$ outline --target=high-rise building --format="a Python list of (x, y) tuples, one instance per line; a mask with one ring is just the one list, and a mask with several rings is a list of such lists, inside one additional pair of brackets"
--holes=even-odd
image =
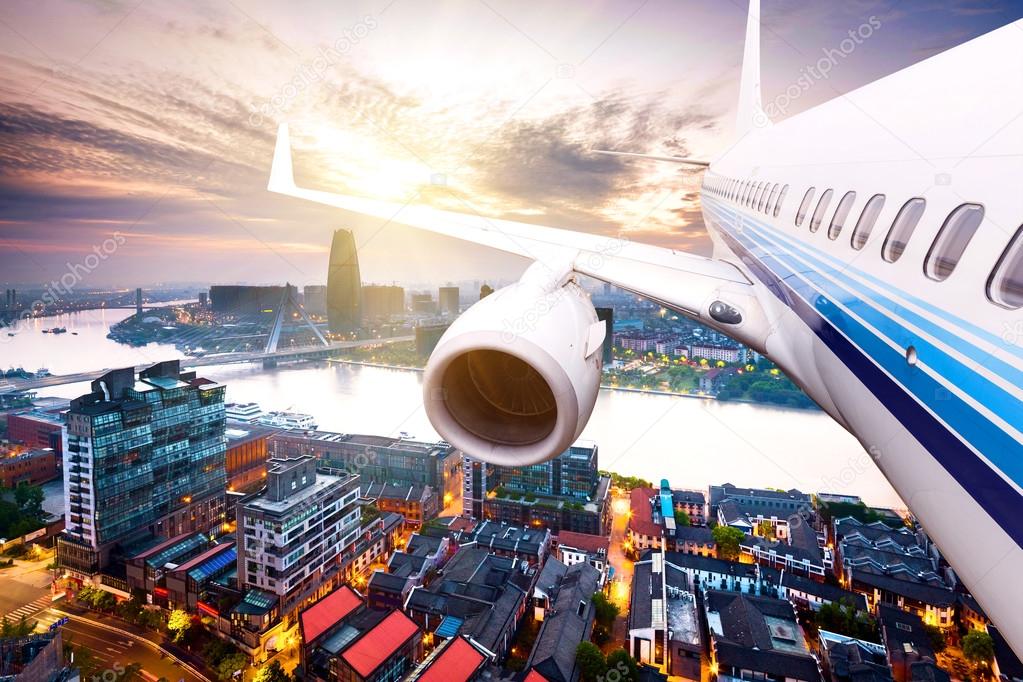
[(181, 373), (178, 360), (159, 363), (135, 375), (133, 368), (113, 370), (92, 382), (92, 392), (72, 401), (63, 434), (65, 511), (66, 529), (58, 539), (57, 564), (84, 577), (104, 571), (115, 546), (152, 536), (167, 537), (218, 529), (225, 519), (225, 441), (224, 386), (196, 376), (194, 372)]
[(367, 285), (362, 287), (362, 316), (364, 320), (385, 320), (393, 316), (403, 314), (405, 294), (403, 287), (391, 285)]
[(217, 313), (239, 315), (246, 315), (276, 312), (285, 294), (285, 286), (279, 286), (217, 285), (210, 287), (211, 306), (213, 311)]
[(436, 306), (430, 294), (426, 293), (416, 294), (415, 293), (411, 295), (411, 308), (414, 313), (432, 314), (436, 312)]
[(602, 361), (604, 366), (610, 366), (613, 360), (614, 314), (612, 308), (597, 307), (595, 310), (599, 320), (605, 322), (605, 337), (602, 349)]
[(592, 495), (598, 480), (598, 449), (596, 443), (584, 441), (578, 441), (567, 450), (553, 459), (538, 464), (509, 467), (505, 466), (496, 467), (497, 484), (507, 489), (528, 493), (586, 500)]
[(459, 288), (454, 286), (445, 286), (439, 288), (439, 294), (438, 299), (439, 307), (439, 311), (441, 315), (457, 316), (460, 308), (459, 293)]
[(350, 434), (322, 431), (307, 432), (285, 431), (272, 435), (268, 442), (269, 452), (272, 457), (295, 457), (309, 455), (316, 457), (322, 467), (358, 473), (362, 478), (363, 485), (373, 482), (391, 483), (403, 485), (428, 485), (441, 492), (444, 506), (460, 492), (459, 467), (462, 452), (445, 442), (423, 442), (404, 437), (396, 438), (384, 436)]
[(495, 465), (467, 456), (463, 456), (462, 461), (463, 472), (462, 477), (462, 515), (474, 519), (483, 519), (485, 515), (485, 503), (490, 489), (494, 487), (491, 481), (494, 474)]
[(308, 314), (323, 315), (327, 313), (327, 286), (323, 285), (306, 285), (303, 290), (303, 306)]
[(361, 279), (357, 252), (353, 234), (350, 230), (340, 229), (333, 234), (328, 273), (326, 300), (328, 327), (331, 333), (349, 333), (361, 327), (360, 305), (361, 301)]
[(136, 301), (135, 305), (136, 307), (136, 314), (141, 316), (142, 312), (143, 295), (141, 288), (136, 288), (135, 297)]
[(329, 474), (317, 470), (317, 460), (309, 455), (291, 459), (273, 458), (267, 461), (266, 488), (258, 494), (239, 501), (237, 509), (238, 554), (237, 574), (240, 588), (277, 595), (280, 617), (293, 617), (304, 603), (326, 595), (340, 583), (342, 551), (358, 539), (360, 527), (359, 475)]

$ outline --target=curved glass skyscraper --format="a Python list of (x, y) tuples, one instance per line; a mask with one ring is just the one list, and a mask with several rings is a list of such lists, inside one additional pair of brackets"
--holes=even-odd
[(361, 283), (358, 259), (354, 237), (350, 230), (338, 229), (333, 236), (328, 272), (327, 289), (327, 308), (328, 326), (331, 333), (348, 333), (356, 330), (361, 324), (360, 304), (361, 290)]

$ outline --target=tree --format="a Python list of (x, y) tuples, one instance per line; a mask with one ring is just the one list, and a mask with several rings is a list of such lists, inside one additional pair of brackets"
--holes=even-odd
[(690, 526), (691, 522), (688, 514), (685, 510), (681, 509), (677, 509), (674, 513), (675, 522), (677, 527), (683, 527)]
[(292, 676), (286, 673), (278, 660), (274, 660), (268, 665), (263, 666), (256, 674), (254, 678), (254, 682), (292, 682)]
[(168, 618), (167, 625), (168, 630), (173, 633), (173, 640), (178, 643), (183, 639), (186, 633), (192, 627), (192, 616), (183, 610), (178, 609), (171, 612)]
[(935, 653), (941, 653), (946, 649), (947, 643), (944, 633), (940, 627), (930, 624), (924, 624), (924, 629), (928, 637), (930, 645)]
[(990, 635), (984, 631), (973, 629), (964, 636), (962, 640), (962, 648), (964, 657), (969, 661), (979, 667), (987, 667), (993, 659), (994, 655), (994, 644)]
[(15, 638), (27, 636), (33, 632), (37, 623), (36, 621), (28, 622), (25, 616), (21, 616), (18, 621), (9, 621), (5, 615), (0, 624), (0, 637), (7, 638)]
[(876, 637), (876, 623), (867, 613), (857, 610), (851, 599), (840, 603), (832, 602), (823, 604), (816, 615), (817, 626), (821, 629), (856, 638), (871, 640)]
[(248, 657), (241, 653), (234, 653), (223, 658), (217, 666), (217, 676), (223, 682), (231, 679), (236, 671), (243, 670), (248, 661)]
[(770, 540), (775, 540), (775, 532), (773, 524), (769, 520), (765, 520), (758, 523), (757, 528), (757, 533), (755, 534)]
[(592, 595), (591, 600), (594, 605), (595, 611), (595, 617), (597, 621), (610, 627), (620, 612), (619, 607), (608, 599), (602, 592), (597, 592)]
[(603, 654), (597, 646), (590, 642), (584, 641), (578, 645), (576, 652), (576, 661), (580, 669), (581, 679), (585, 682), (595, 682), (607, 671), (607, 663)]
[(745, 537), (745, 535), (741, 530), (728, 526), (719, 525), (712, 529), (712, 535), (717, 546), (717, 552), (718, 558), (729, 560), (737, 560), (740, 550), (740, 544)]
[(639, 668), (637, 663), (626, 650), (621, 648), (613, 651), (607, 656), (606, 662), (610, 677), (610, 671), (618, 671), (620, 678), (632, 682), (637, 682), (639, 679)]
[(14, 492), (15, 502), (20, 510), (24, 513), (33, 517), (38, 517), (42, 515), (42, 505), (45, 495), (41, 487), (39, 486), (30, 485), (23, 481), (17, 485)]

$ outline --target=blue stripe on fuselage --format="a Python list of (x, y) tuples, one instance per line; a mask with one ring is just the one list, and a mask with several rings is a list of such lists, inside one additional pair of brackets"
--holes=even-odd
[[(866, 352), (847, 338), (792, 286), (788, 280), (795, 279), (793, 275), (782, 278), (757, 256), (768, 258), (750, 237), (730, 229), (721, 232), (722, 237), (757, 277), (816, 334), (900, 422), (1019, 545), (1023, 547), (1023, 515), (1019, 514), (1020, 496), (1016, 490), (981, 459), (958, 437), (912, 396), (894, 379), (883, 371)], [(904, 359), (899, 355), (896, 361), (907, 367)], [(897, 453), (882, 453), (882, 456), (897, 456)], [(1014, 449), (1020, 446), (1013, 440)], [(718, 217), (727, 226), (728, 222)]]

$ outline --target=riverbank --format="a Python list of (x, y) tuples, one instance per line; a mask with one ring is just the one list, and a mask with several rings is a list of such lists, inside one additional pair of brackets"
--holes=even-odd
[[(819, 412), (820, 408), (815, 406), (807, 407), (784, 405), (780, 405), (768, 402), (736, 398), (730, 398), (726, 400), (720, 400), (717, 396), (706, 394), (680, 393), (658, 389), (652, 389), (617, 386), (602, 383), (600, 387), (602, 390), (649, 395), (685, 398), (708, 401), (723, 402), (764, 406), (781, 409), (787, 409), (802, 412)], [(353, 360), (338, 358), (328, 358), (327, 363), (332, 364), (337, 364), (416, 372), (422, 373), (426, 370), (420, 367), (388, 364), (377, 362)]]

